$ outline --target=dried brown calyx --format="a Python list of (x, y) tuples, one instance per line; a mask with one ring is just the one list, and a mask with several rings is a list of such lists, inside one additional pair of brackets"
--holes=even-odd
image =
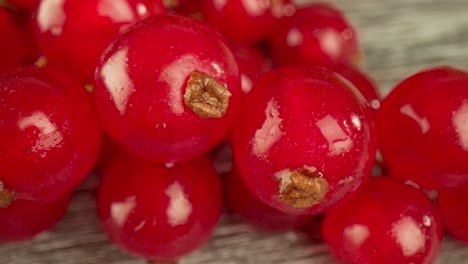
[(329, 187), (328, 183), (321, 173), (320, 173), (314, 168), (305, 168), (307, 167), (280, 173), (279, 180), (280, 178), (280, 188), (278, 196), (280, 200), (295, 208), (308, 208), (319, 203), (324, 199)]
[(3, 183), (0, 180), (0, 208), (8, 208), (14, 199), (15, 195), (15, 193), (5, 188)]
[(219, 118), (225, 115), (226, 112), (229, 105), (229, 100), (232, 94), (229, 91), (226, 84), (222, 85), (215, 79), (211, 76), (200, 72), (195, 71), (190, 76), (184, 96), (184, 101), (187, 107), (188, 107), (199, 116), (203, 118)]

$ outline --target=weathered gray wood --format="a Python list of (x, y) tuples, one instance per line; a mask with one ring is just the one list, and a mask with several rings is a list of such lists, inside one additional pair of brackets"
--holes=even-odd
[[(407, 76), (426, 67), (444, 64), (468, 68), (468, 1), (464, 0), (334, 0), (347, 14), (359, 30), (366, 56), (366, 66), (385, 94), (397, 83)], [(94, 203), (94, 194), (85, 192), (76, 193), (69, 212), (53, 231), (37, 237), (34, 241), (10, 245), (0, 245), (0, 264), (141, 264), (145, 262), (124, 254), (113, 246), (102, 232), (97, 221)], [(260, 234), (235, 219), (224, 217), (215, 233), (215, 237), (202, 249), (182, 261), (187, 264), (213, 264), (217, 263), (232, 264), (324, 264), (333, 263), (332, 258), (328, 255), (326, 247), (319, 243), (311, 243), (296, 234), (272, 235)], [(468, 263), (468, 249), (448, 237), (443, 246), (443, 252), (438, 263), (451, 264), (461, 264)]]

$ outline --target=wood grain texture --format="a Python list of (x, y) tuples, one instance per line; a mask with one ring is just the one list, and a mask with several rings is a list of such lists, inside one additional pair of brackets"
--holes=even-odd
[[(343, 9), (359, 30), (366, 57), (366, 67), (386, 94), (393, 86), (404, 78), (426, 67), (438, 65), (451, 65), (464, 68), (468, 68), (468, 0), (377, 0), (336, 0), (331, 2)], [(33, 241), (17, 244), (0, 245), (0, 264), (142, 264), (146, 262), (124, 254), (111, 244), (101, 230), (97, 220), (94, 202), (94, 194), (87, 192), (78, 192), (75, 196), (69, 212), (53, 231), (41, 235)], [(303, 237), (294, 234), (272, 235), (259, 234), (236, 219), (224, 216), (213, 239), (202, 249), (183, 260), (182, 264), (303, 264), (325, 264), (334, 263), (323, 244), (307, 242)], [(438, 263), (451, 264), (468, 264), (468, 249), (448, 237), (443, 243), (443, 250)]]

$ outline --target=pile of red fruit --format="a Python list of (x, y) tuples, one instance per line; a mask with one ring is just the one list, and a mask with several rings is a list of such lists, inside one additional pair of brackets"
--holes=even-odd
[[(468, 112), (468, 72), (448, 67), (435, 68), (420, 72), (403, 81), (380, 103), (374, 83), (358, 68), (362, 56), (356, 32), (341, 12), (328, 4), (311, 4), (299, 7), (287, 0), (224, 0), (173, 1), (149, 0), (8, 0), (0, 5), (0, 147), (0, 242), (8, 242), (29, 239), (53, 226), (66, 212), (73, 190), (94, 168), (101, 177), (97, 197), (97, 210), (104, 229), (112, 241), (128, 253), (153, 261), (174, 261), (199, 248), (209, 239), (223, 210), (223, 192), (229, 210), (263, 231), (312, 230), (321, 225), (322, 237), (338, 260), (357, 264), (434, 263), (440, 249), (443, 226), (456, 237), (468, 243)], [(390, 175), (369, 178), (378, 145)], [(436, 203), (427, 196), (427, 190), (440, 190)]]

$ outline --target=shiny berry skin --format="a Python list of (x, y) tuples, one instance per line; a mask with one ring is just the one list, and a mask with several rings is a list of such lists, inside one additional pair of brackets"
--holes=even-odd
[(261, 201), (254, 195), (250, 191), (245, 185), (235, 169), (227, 178), (226, 188), (227, 206), (230, 212), (238, 215), (247, 223), (261, 231), (274, 232), (286, 232), (296, 230), (304, 226), (313, 219), (313, 216), (305, 216), (286, 214), (279, 211), (267, 205)]
[(341, 261), (352, 264), (427, 264), (434, 263), (439, 253), (443, 233), (440, 217), (431, 200), (422, 192), (393, 178), (383, 177), (371, 177), (357, 195), (352, 197), (339, 207), (330, 211), (325, 218), (322, 228), (322, 236), (334, 255)]
[(411, 180), (427, 189), (439, 189), (460, 186), (468, 182), (468, 110), (468, 73), (449, 67), (439, 67), (420, 72), (408, 78), (394, 88), (385, 100), (384, 99), (378, 112), (376, 125), (379, 145), (383, 157), (387, 164), (391, 174)]
[(204, 19), (211, 25), (217, 29), (229, 39), (238, 43), (253, 43), (267, 39), (272, 32), (278, 19), (285, 16), (292, 15), (296, 8), (291, 4), (289, 0), (251, 0), (247, 1), (241, 0), (228, 0), (224, 1), (212, 0), (202, 0), (202, 11)]
[(27, 67), (0, 77), (0, 138), (9, 140), (0, 140), (0, 180), (6, 189), (16, 193), (16, 197), (20, 199), (30, 199), (46, 201), (57, 201), (66, 195), (86, 177), (93, 167), (98, 155), (101, 142), (102, 132), (97, 120), (89, 95), (81, 85), (60, 72), (47, 68)]
[(33, 63), (37, 57), (37, 51), (35, 47), (32, 43), (32, 40), (30, 36), (30, 31), (27, 23), (27, 19), (22, 13), (16, 12), (0, 5), (0, 41), (1, 45), (0, 54), (0, 73), (8, 71), (19, 66)]
[(68, 193), (65, 197), (55, 202), (45, 202), (22, 200), (16, 200), (7, 208), (0, 208), (0, 242), (16, 242), (31, 239), (40, 233), (50, 230), (64, 215), (67, 211), (72, 196)]
[(272, 52), (273, 61), (277, 66), (294, 65), (309, 65), (328, 66), (340, 64), (353, 64), (358, 63), (361, 57), (361, 51), (356, 31), (341, 12), (332, 6), (327, 4), (312, 4), (297, 10), (295, 14), (291, 17), (283, 19), (279, 22), (272, 35), (270, 43)]
[(130, 254), (150, 260), (175, 260), (201, 247), (210, 237), (219, 219), (222, 209), (222, 202), (221, 189), (218, 177), (208, 160), (204, 158), (185, 163), (163, 165), (147, 163), (125, 155), (119, 155), (109, 167), (104, 172), (97, 199), (97, 206), (100, 219), (105, 230), (113, 242)]
[(97, 71), (94, 97), (101, 120), (107, 133), (118, 143), (131, 152), (149, 161), (164, 162), (186, 160), (195, 158), (205, 153), (219, 142), (234, 120), (241, 94), (238, 67), (233, 55), (223, 38), (206, 24), (187, 17), (170, 15), (161, 15), (143, 21), (119, 37), (107, 50)]
[(8, 0), (8, 3), (15, 6), (23, 9), (27, 11), (31, 12), (37, 9), (41, 0)]
[(360, 70), (355, 66), (351, 65), (338, 65), (331, 67), (331, 69), (345, 78), (353, 84), (361, 93), (373, 109), (376, 110), (380, 107), (380, 95), (376, 83), (364, 72)]
[(241, 75), (241, 87), (244, 94), (248, 94), (251, 90), (254, 83), (259, 77), (268, 71), (272, 68), (270, 64), (261, 53), (254, 48), (250, 46), (244, 45), (236, 45), (232, 48), (235, 57), (237, 61)]
[(298, 214), (320, 214), (330, 207), (335, 205), (348, 195), (356, 191), (370, 173), (376, 151), (374, 130), (372, 120), (371, 111), (361, 94), (352, 85), (337, 74), (324, 68), (314, 67), (308, 68), (293, 67), (274, 70), (262, 76), (255, 84), (252, 92), (248, 96), (238, 120), (233, 129), (233, 143), (234, 157), (240, 174), (251, 191), (265, 203), (285, 213)]
[(450, 234), (464, 242), (468, 244), (468, 204), (466, 203), (468, 196), (468, 185), (464, 185), (464, 186), (456, 188), (451, 189), (447, 189), (439, 191), (437, 201), (438, 206), (442, 219), (445, 228)]
[(93, 83), (95, 69), (102, 53), (107, 46), (116, 36), (130, 25), (151, 15), (165, 13), (166, 11), (161, 0), (89, 0), (85, 1), (79, 0), (43, 0), (38, 8), (35, 21), (36, 40), (41, 51), (48, 60), (49, 65), (57, 67), (73, 75), (85, 83)]

